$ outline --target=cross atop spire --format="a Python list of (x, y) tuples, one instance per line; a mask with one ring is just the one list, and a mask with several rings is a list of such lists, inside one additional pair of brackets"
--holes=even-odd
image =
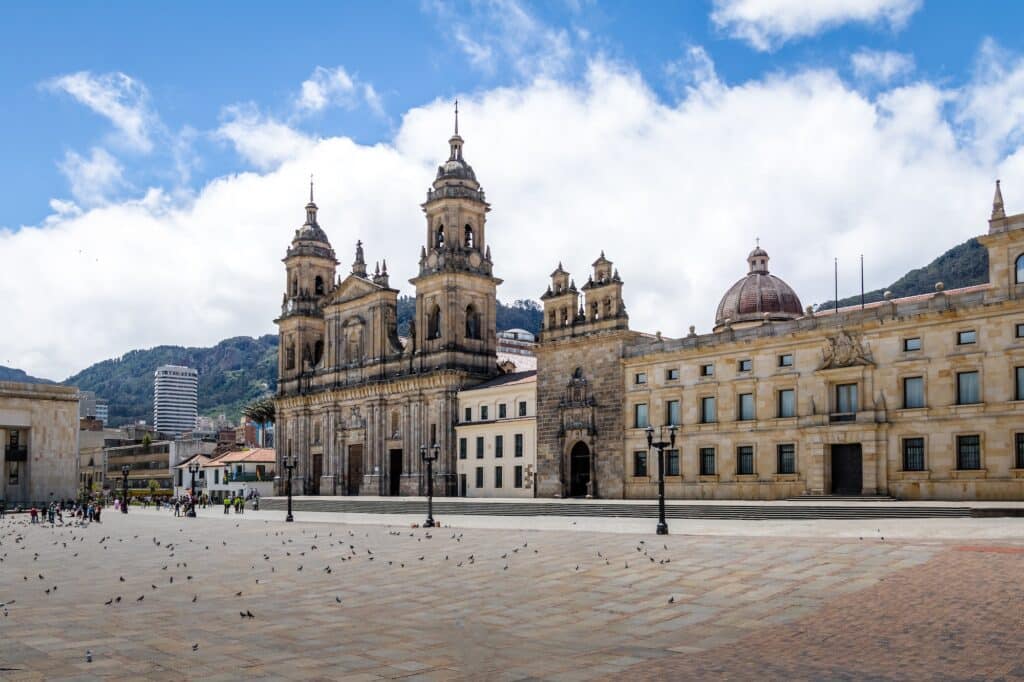
[(1000, 186), (1000, 180), (996, 179), (996, 187), (993, 201), (993, 205), (991, 219), (992, 220), (1002, 219), (1006, 217), (1003, 199)]
[(310, 174), (310, 203), (314, 203), (313, 188), (313, 174)]
[(459, 133), (458, 128), (458, 101), (456, 98), (454, 105), (454, 135), (458, 136)]

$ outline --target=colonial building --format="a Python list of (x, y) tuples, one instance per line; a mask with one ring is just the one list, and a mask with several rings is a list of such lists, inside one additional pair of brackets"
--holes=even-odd
[(1024, 499), (1024, 214), (1006, 216), (998, 183), (988, 233), (979, 238), (989, 253), (989, 283), (948, 291), (938, 282), (933, 293), (829, 311), (803, 310), (796, 292), (769, 271), (769, 254), (758, 246), (747, 257), (747, 273), (728, 289), (718, 305), (713, 333), (672, 339), (630, 332), (621, 293), (622, 282), (603, 254), (581, 291), (559, 264), (544, 295), (544, 325), (538, 349), (538, 491), (539, 495), (647, 498), (656, 496), (658, 475), (656, 454), (647, 450), (646, 428), (677, 426), (676, 449), (666, 452), (666, 495), (677, 498), (774, 499), (810, 494), (890, 495), (916, 499)]
[(458, 495), (469, 497), (534, 497), (533, 485), (536, 463), (536, 370), (506, 374), (479, 385), (460, 391), (458, 395), (458, 408), (459, 422), (456, 428), (458, 447)]
[(45, 384), (33, 384), (17, 382), (0, 382), (0, 498), (10, 507), (18, 504), (47, 503), (55, 500), (76, 498), (78, 490), (78, 475), (79, 397), (77, 388)]
[(370, 273), (361, 243), (357, 243), (350, 271), (342, 278), (336, 272), (337, 256), (319, 222), (311, 185), (305, 223), (296, 232), (285, 257), (285, 290), (278, 324), (280, 340), (276, 432), (277, 456), (295, 456), (298, 460), (293, 489), (308, 494), (416, 494), (425, 489), (420, 446), (438, 444), (442, 452), (434, 467), (436, 492), (454, 496), (457, 487), (455, 430), (458, 391), (497, 376), (496, 287), (502, 281), (494, 276), (486, 229), (489, 204), (471, 166), (466, 161), (456, 119), (455, 133), (449, 140), (450, 156), (438, 171), (424, 203), (424, 240), (419, 249), (419, 273), (410, 282), (415, 288), (416, 312), (407, 340), (399, 337), (397, 329), (397, 289), (391, 287), (386, 261), (378, 261)]

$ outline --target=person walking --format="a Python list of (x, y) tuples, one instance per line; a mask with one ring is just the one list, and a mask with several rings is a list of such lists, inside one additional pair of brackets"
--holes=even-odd
[(224, 514), (227, 515), (230, 513), (231, 499), (230, 495), (226, 493), (224, 497), (224, 502), (223, 500), (224, 508)]

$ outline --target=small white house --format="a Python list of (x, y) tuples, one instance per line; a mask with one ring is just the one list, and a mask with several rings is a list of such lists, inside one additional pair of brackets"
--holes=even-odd
[(206, 466), (210, 461), (212, 457), (202, 454), (195, 454), (173, 467), (173, 492), (174, 496), (178, 497), (190, 494), (192, 483), (192, 475), (189, 469), (190, 464), (197, 460), (200, 464), (200, 468), (195, 477), (196, 491), (201, 495), (205, 490), (205, 482)]
[(273, 495), (276, 454), (272, 448), (257, 448), (228, 452), (212, 459), (204, 464), (205, 476), (205, 490), (213, 501), (220, 502), (227, 495), (241, 494), (245, 499), (254, 492), (261, 496)]

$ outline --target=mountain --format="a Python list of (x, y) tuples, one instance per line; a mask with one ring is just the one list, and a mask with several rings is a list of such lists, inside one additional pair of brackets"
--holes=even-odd
[(28, 375), (22, 370), (0, 366), (0, 381), (7, 381), (29, 383), (56, 383), (46, 379), (39, 378)]
[(120, 358), (102, 361), (70, 377), (62, 383), (91, 391), (108, 400), (111, 425), (116, 426), (141, 420), (152, 423), (154, 372), (158, 366), (166, 364), (184, 365), (198, 370), (198, 408), (201, 415), (225, 414), (236, 420), (245, 405), (276, 389), (278, 339), (276, 335), (266, 335), (258, 338), (238, 337), (223, 340), (211, 348), (161, 346), (151, 349), (130, 351)]
[[(883, 300), (885, 290), (891, 291), (896, 298), (933, 292), (935, 284), (941, 280), (947, 290), (988, 282), (988, 251), (975, 239), (973, 238), (948, 250), (925, 267), (912, 270), (887, 287), (865, 292), (865, 303)], [(839, 307), (859, 305), (861, 298), (859, 294), (838, 300)], [(831, 300), (815, 306), (816, 310), (829, 309), (836, 304)]]

